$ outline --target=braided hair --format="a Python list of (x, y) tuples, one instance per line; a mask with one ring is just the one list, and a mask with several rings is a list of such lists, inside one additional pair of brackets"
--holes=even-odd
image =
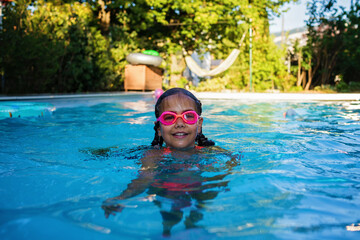
[[(202, 112), (202, 103), (190, 92), (185, 89), (181, 88), (172, 88), (163, 93), (158, 99), (155, 105), (155, 112), (156, 120), (160, 115), (160, 110), (161, 104), (164, 99), (169, 96), (178, 94), (182, 94), (189, 97), (194, 100), (196, 108), (196, 111), (199, 115), (200, 116)], [(160, 127), (160, 122), (156, 121), (154, 126), (155, 134), (154, 138), (151, 144), (152, 146), (160, 148), (162, 145), (164, 141), (162, 137), (158, 135), (158, 130)], [(203, 134), (201, 129), (197, 136), (195, 140), (197, 142), (198, 146), (212, 146), (216, 144), (211, 140), (208, 140)]]

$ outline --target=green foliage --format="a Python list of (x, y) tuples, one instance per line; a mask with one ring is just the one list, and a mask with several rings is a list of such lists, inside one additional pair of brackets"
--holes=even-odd
[[(276, 89), (285, 90), (289, 88), (287, 86), (295, 83), (291, 77), (291, 84), (287, 73), (284, 61), (286, 54), (285, 50), (277, 47), (269, 36), (268, 29), (264, 27), (263, 19), (258, 17), (252, 20), (252, 25), (247, 25), (243, 28), (249, 27), (253, 27), (252, 62), (252, 88), (256, 91), (264, 91), (267, 89)], [(249, 38), (247, 38), (244, 47), (241, 48), (241, 52), (237, 60), (224, 74), (218, 76), (213, 80), (204, 82), (196, 89), (200, 91), (204, 89), (209, 90), (216, 91), (227, 89), (243, 90), (244, 89), (250, 90), (249, 53)], [(217, 54), (223, 58), (224, 58), (228, 55), (220, 54), (237, 46), (229, 40), (230, 41), (224, 41), (224, 44), (218, 48), (221, 49), (226, 49), (221, 51)], [(245, 29), (246, 32), (249, 29)], [(230, 46), (227, 48), (224, 46)]]
[(302, 92), (303, 90), (304, 89), (300, 86), (291, 86), (289, 90), (287, 91), (290, 92)]
[(188, 82), (186, 78), (181, 77), (180, 79), (176, 81), (177, 87), (184, 88), (188, 85)]
[(198, 91), (208, 91), (215, 92), (222, 91), (228, 89), (236, 89), (236, 87), (233, 87), (228, 84), (231, 84), (230, 77), (230, 75), (227, 75), (223, 77), (217, 77), (200, 82), (197, 88), (195, 89)]
[(342, 34), (343, 45), (344, 47), (343, 51), (339, 55), (339, 60), (335, 70), (335, 74), (339, 74), (343, 75), (343, 80), (348, 83), (353, 82), (360, 82), (360, 78), (357, 76), (360, 76), (360, 39), (359, 35), (360, 17), (360, 3), (358, 0), (349, 12), (344, 12), (344, 18), (347, 19), (343, 24), (345, 29)]
[(356, 82), (353, 81), (349, 82), (349, 91), (352, 92), (360, 92), (360, 82), (358, 81)]
[(335, 87), (337, 92), (348, 92), (349, 90), (349, 86), (346, 82), (342, 81), (340, 81)]
[(327, 85), (316, 86), (314, 89), (314, 91), (320, 92), (323, 93), (333, 93), (335, 92), (334, 88), (335, 87), (329, 84), (325, 84)]
[(3, 29), (0, 40), (1, 41), (0, 56), (2, 56), (0, 66), (5, 73), (7, 90), (10, 92), (26, 92), (30, 89), (38, 89), (42, 92), (47, 86), (51, 84), (49, 77), (54, 75), (57, 71), (60, 54), (57, 54), (62, 47), (56, 42), (52, 42), (49, 36), (40, 31), (31, 31), (29, 21), (31, 14), (28, 8), (30, 1), (19, 1), (19, 4), (12, 7), (9, 4), (5, 11), (5, 16), (3, 20)]
[[(122, 86), (126, 56), (131, 52), (140, 52), (146, 49), (158, 50), (167, 63), (170, 55), (184, 50), (202, 52), (210, 50), (215, 58), (224, 59), (233, 48), (237, 47), (242, 34), (249, 30), (250, 24), (253, 31), (253, 88), (257, 91), (263, 91), (269, 88), (288, 89), (292, 80), (288, 78), (284, 64), (285, 52), (277, 48), (269, 37), (269, 18), (278, 14), (282, 4), (296, 0), (259, 0), (253, 1), (233, 0), (185, 1), (171, 0), (145, 0), (127, 1), (121, 0), (107, 1), (103, 0), (93, 1), (70, 1), (20, 0), (6, 6), (4, 11), (3, 30), (0, 34), (0, 72), (5, 75), (5, 88), (1, 91), (9, 93), (60, 92), (75, 92), (120, 90)], [(247, 37), (240, 56), (232, 68), (208, 82), (208, 86), (202, 82), (199, 88), (216, 90), (225, 89), (249, 89), (249, 38)]]
[[(308, 11), (310, 15), (309, 19), (307, 23), (309, 32), (308, 37), (308, 45), (304, 48), (307, 61), (308, 63), (311, 58), (313, 77), (312, 87), (320, 86), (329, 84), (334, 85), (334, 80), (336, 75), (342, 75), (344, 83), (340, 83), (336, 88), (340, 91), (347, 89), (345, 83), (354, 82), (360, 82), (359, 76), (360, 72), (360, 41), (359, 37), (360, 11), (360, 3), (357, 1), (347, 13), (343, 8), (339, 9), (335, 8), (336, 0), (328, 0), (320, 2), (317, 0), (313, 0), (309, 5)], [(307, 66), (309, 70), (311, 66)]]
[(37, 1), (32, 12), (29, 8), (31, 1), (21, 0), (5, 9), (5, 15), (1, 37), (1, 66), (5, 74), (5, 92), (10, 93), (57, 92), (78, 92), (110, 90), (119, 85), (120, 75), (116, 70), (117, 64), (112, 55), (109, 42), (100, 32), (95, 22), (90, 8), (87, 4), (73, 3), (66, 4), (51, 2)]

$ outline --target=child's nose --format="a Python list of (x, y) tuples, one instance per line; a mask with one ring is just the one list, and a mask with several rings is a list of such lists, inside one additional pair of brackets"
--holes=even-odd
[(180, 117), (179, 116), (176, 120), (175, 125), (178, 126), (184, 126), (185, 124), (182, 118)]

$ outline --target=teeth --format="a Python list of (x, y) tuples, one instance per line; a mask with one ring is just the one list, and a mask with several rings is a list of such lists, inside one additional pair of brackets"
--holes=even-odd
[(177, 133), (173, 135), (177, 136), (183, 136), (187, 134), (185, 133)]

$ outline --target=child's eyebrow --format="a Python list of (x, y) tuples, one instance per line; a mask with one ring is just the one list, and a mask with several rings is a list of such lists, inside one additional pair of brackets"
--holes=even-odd
[[(196, 111), (193, 109), (187, 109), (181, 112), (182, 113), (183, 113), (187, 111)], [(169, 111), (167, 112), (172, 112), (176, 114), (178, 112), (174, 111)]]
[(196, 111), (193, 109), (186, 109), (188, 110), (185, 110), (181, 113), (183, 113), (187, 111)]

